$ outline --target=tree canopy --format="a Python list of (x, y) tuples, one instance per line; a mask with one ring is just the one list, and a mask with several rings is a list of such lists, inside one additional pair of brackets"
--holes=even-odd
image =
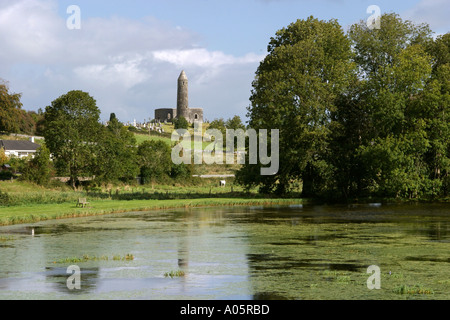
[(265, 177), (258, 175), (254, 165), (246, 165), (238, 174), (238, 181), (247, 186), (258, 185), (266, 192), (276, 191), (282, 193), (288, 191), (294, 180), (303, 182), (303, 196), (321, 196), (345, 198), (372, 195), (413, 198), (447, 194), (449, 187), (450, 154), (449, 83), (450, 70), (449, 55), (449, 33), (434, 39), (427, 24), (418, 25), (401, 19), (397, 14), (382, 14), (380, 29), (369, 29), (364, 21), (353, 25), (345, 35), (336, 20), (320, 21), (312, 17), (297, 21), (278, 31), (268, 44), (268, 54), (257, 69), (248, 111), (249, 127), (256, 129), (280, 129), (280, 169), (278, 175)]
[(96, 179), (103, 182), (132, 181), (139, 173), (139, 168), (136, 156), (136, 139), (133, 133), (128, 130), (117, 118), (113, 112), (107, 127), (103, 127), (97, 140), (97, 146), (95, 162), (95, 167)]
[[(268, 48), (268, 54), (257, 70), (250, 99), (251, 105), (248, 110), (249, 126), (254, 129), (280, 129), (280, 147), (281, 161), (278, 175), (249, 178), (240, 181), (246, 185), (261, 184), (265, 191), (287, 192), (289, 186), (289, 180), (297, 178), (302, 178), (305, 195), (312, 187), (312, 180), (327, 172), (327, 165), (324, 161), (324, 152), (326, 148), (326, 138), (329, 131), (329, 113), (335, 109), (334, 102), (338, 93), (346, 88), (350, 79), (352, 68), (350, 42), (336, 20), (323, 21), (310, 17), (306, 20), (299, 20), (278, 31), (275, 37), (271, 38)], [(243, 170), (250, 170), (247, 165)]]
[(141, 172), (141, 177), (144, 183), (146, 183), (150, 181), (167, 177), (171, 174), (172, 165), (171, 154), (171, 150), (168, 144), (163, 141), (159, 140), (152, 140), (150, 141), (144, 141), (138, 148), (137, 154)]
[(53, 155), (59, 169), (66, 169), (69, 175), (72, 186), (75, 187), (76, 182), (81, 175), (90, 175), (94, 172), (95, 166), (95, 155), (98, 147), (97, 140), (101, 133), (101, 126), (99, 122), (100, 111), (96, 104), (96, 102), (88, 93), (80, 91), (71, 91), (53, 101), (50, 106), (47, 106), (45, 112), (45, 124), (44, 135), (47, 147)]
[(189, 125), (189, 124), (185, 117), (181, 116), (178, 116), (180, 117), (175, 118), (173, 122), (174, 124), (174, 128), (177, 129), (188, 129)]
[(15, 133), (19, 131), (19, 119), (22, 113), (21, 112), (22, 103), (20, 102), (21, 94), (9, 92), (9, 88), (8, 83), (0, 79), (0, 130), (9, 133)]

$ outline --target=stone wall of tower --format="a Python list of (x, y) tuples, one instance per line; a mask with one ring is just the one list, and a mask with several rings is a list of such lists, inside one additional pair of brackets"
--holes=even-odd
[(167, 121), (173, 121), (173, 120), (177, 115), (177, 109), (167, 108), (162, 108), (160, 109), (156, 109), (155, 112), (155, 120), (162, 122)]
[(182, 71), (178, 79), (177, 101), (177, 117), (182, 116), (187, 119), (189, 119), (189, 114), (188, 93), (188, 80), (186, 75), (184, 71)]
[(191, 123), (193, 123), (197, 121), (199, 122), (203, 122), (203, 109), (201, 108), (190, 108), (189, 111), (189, 117), (188, 121)]

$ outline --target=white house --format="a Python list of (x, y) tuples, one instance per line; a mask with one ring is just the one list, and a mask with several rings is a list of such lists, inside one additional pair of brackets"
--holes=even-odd
[(33, 158), (35, 154), (40, 146), (40, 145), (30, 141), (12, 140), (0, 140), (0, 149), (3, 148), (7, 157), (15, 157), (22, 158), (30, 156), (30, 154)]

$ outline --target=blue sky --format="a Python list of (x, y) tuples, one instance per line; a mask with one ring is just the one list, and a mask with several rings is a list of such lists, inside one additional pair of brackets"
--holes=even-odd
[(311, 15), (327, 20), (334, 18), (338, 20), (343, 27), (350, 25), (362, 19), (367, 19), (366, 9), (373, 4), (378, 5), (383, 12), (395, 12), (403, 15), (419, 4), (421, 0), (405, 1), (387, 1), (361, 0), (357, 1), (335, 0), (230, 0), (226, 1), (208, 0), (197, 1), (181, 0), (151, 1), (146, 0), (82, 1), (67, 0), (59, 2), (59, 13), (62, 17), (66, 15), (65, 9), (71, 4), (79, 4), (85, 18), (122, 16), (133, 20), (140, 20), (150, 16), (197, 33), (200, 37), (200, 45), (206, 46), (211, 50), (223, 50), (228, 53), (238, 55), (250, 52), (265, 52), (268, 41), (275, 31), (298, 19), (304, 19)]
[[(77, 89), (87, 91), (96, 99), (104, 121), (114, 111), (122, 122), (151, 119), (155, 108), (176, 106), (176, 81), (181, 70), (185, 70), (189, 79), (190, 106), (204, 108), (206, 118), (210, 120), (221, 117), (228, 118), (236, 114), (244, 118), (255, 71), (266, 53), (267, 44), (276, 31), (299, 19), (304, 19), (311, 15), (324, 20), (337, 19), (344, 29), (360, 20), (365, 20), (371, 15), (366, 12), (369, 5), (378, 5), (382, 12), (396, 12), (403, 18), (419, 23), (427, 22), (438, 35), (449, 31), (450, 4), (448, 0), (383, 1), (347, 0), (231, 0), (227, 1), (183, 0), (150, 1), (146, 0), (113, 1), (93, 0), (20, 0), (12, 1), (0, 0), (0, 77), (8, 81), (11, 91), (23, 93), (22, 101), (26, 110), (43, 109), (59, 96), (71, 90)], [(81, 30), (67, 30), (67, 7), (71, 5), (78, 5), (81, 11)]]

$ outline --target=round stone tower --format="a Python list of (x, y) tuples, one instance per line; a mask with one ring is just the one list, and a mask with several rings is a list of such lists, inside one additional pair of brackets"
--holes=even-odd
[(183, 69), (178, 79), (177, 101), (177, 117), (182, 116), (187, 120), (189, 121), (189, 115), (188, 94), (188, 79)]

